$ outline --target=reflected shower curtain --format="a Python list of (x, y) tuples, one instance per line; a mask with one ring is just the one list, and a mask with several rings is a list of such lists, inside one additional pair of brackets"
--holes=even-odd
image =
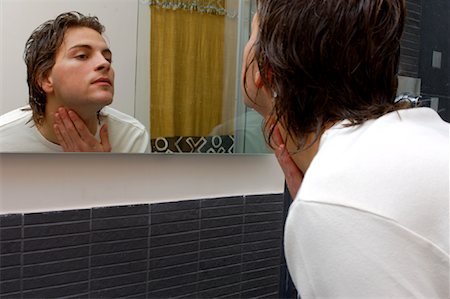
[(150, 117), (151, 138), (185, 136), (207, 136), (222, 119), (222, 111), (224, 56), (224, 0), (156, 0), (150, 2), (151, 24), (150, 66), (151, 70), (151, 94)]

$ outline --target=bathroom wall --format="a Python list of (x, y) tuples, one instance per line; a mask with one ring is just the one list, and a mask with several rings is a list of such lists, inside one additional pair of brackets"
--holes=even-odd
[(282, 250), (281, 246), (284, 215), (283, 194), (271, 194), (194, 200), (166, 203), (133, 205), (52, 212), (0, 215), (0, 298), (174, 298), (281, 298), (283, 269)]
[(0, 298), (114, 298), (128, 296), (138, 298), (191, 297), (276, 298), (283, 281), (279, 277), (286, 274), (282, 255), (283, 191), (283, 176), (273, 156), (205, 155), (169, 155), (21, 154), (0, 154)]

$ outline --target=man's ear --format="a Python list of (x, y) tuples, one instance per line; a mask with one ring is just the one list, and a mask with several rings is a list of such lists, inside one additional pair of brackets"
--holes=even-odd
[(256, 70), (254, 77), (254, 82), (255, 86), (259, 89), (263, 87), (264, 85), (261, 75), (259, 70)]
[(44, 91), (45, 93), (49, 93), (53, 92), (54, 88), (53, 87), (53, 81), (51, 76), (51, 72), (48, 72), (50, 73), (40, 75), (40, 82), (39, 82), (41, 87)]
[[(261, 88), (264, 86), (264, 82), (263, 81), (259, 70), (257, 70), (254, 77), (254, 81), (255, 85), (257, 88)], [(267, 70), (267, 77), (270, 84), (272, 83), (272, 69), (269, 67)]]

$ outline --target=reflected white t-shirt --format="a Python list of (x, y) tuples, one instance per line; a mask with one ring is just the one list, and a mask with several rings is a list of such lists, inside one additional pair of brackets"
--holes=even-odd
[(319, 150), (309, 168), (296, 198), (289, 210), (285, 230), (285, 251), (289, 271), (302, 299), (313, 298), (449, 298), (449, 124), (443, 121), (436, 112), (428, 108), (415, 108), (391, 113), (356, 127), (344, 127), (341, 122), (325, 132), (321, 139)]
[[(28, 106), (19, 108), (0, 116), (0, 152), (19, 152), (40, 153), (63, 152), (63, 150), (60, 146), (49, 141), (43, 137), (35, 125), (32, 119), (32, 112)], [(108, 135), (111, 146), (114, 153), (145, 153), (149, 151), (149, 136), (144, 126), (136, 119), (128, 115), (110, 107), (104, 107), (100, 113), (100, 124), (96, 136), (99, 141), (99, 130), (104, 123), (108, 123)]]

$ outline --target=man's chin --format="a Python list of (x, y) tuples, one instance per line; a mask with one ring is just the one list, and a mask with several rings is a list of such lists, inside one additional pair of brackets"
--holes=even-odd
[(99, 107), (102, 108), (111, 104), (112, 104), (113, 100), (111, 97), (103, 97), (101, 98), (93, 99), (92, 102), (93, 103)]

